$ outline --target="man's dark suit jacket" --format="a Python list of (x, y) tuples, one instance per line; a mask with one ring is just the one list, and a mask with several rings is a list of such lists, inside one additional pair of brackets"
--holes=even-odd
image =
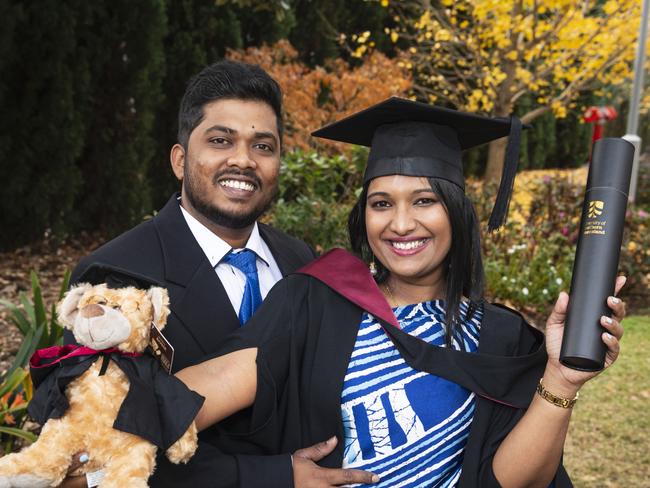
[[(107, 264), (151, 278), (159, 282), (169, 290), (171, 312), (163, 332), (174, 348), (174, 371), (199, 362), (205, 356), (215, 352), (227, 335), (240, 327), (237, 315), (219, 278), (186, 223), (177, 200), (178, 195), (174, 195), (154, 218), (139, 225), (107, 243), (82, 260), (73, 272), (72, 283), (76, 282), (88, 266), (95, 263)], [(199, 450), (187, 465), (179, 466), (172, 465), (159, 453), (158, 466), (150, 481), (151, 487), (239, 487), (244, 488), (293, 487), (291, 460), (289, 455), (273, 456), (247, 455), (243, 452), (232, 455), (222, 453), (213, 446), (218, 442), (218, 428), (212, 428), (201, 433)], [(269, 247), (283, 275), (293, 272), (313, 259), (316, 255), (306, 244), (264, 224), (258, 224), (261, 237)]]

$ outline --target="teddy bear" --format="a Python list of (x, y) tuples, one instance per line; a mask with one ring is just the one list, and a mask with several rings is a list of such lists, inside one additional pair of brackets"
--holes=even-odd
[(147, 480), (154, 470), (157, 448), (163, 449), (172, 463), (183, 463), (189, 460), (197, 448), (197, 431), (194, 420), (203, 402), (203, 397), (190, 390), (179, 380), (163, 369), (154, 355), (145, 352), (154, 326), (159, 330), (163, 329), (169, 312), (167, 290), (155, 285), (145, 290), (131, 286), (113, 288), (103, 284), (82, 283), (70, 289), (58, 305), (59, 323), (71, 331), (78, 345), (49, 348), (37, 351), (30, 361), (30, 372), (36, 389), (29, 407), (30, 416), (43, 425), (38, 441), (18, 452), (0, 458), (0, 488), (57, 486), (66, 475), (74, 454), (83, 451), (88, 453), (90, 461), (83, 467), (83, 473), (104, 469), (100, 488), (148, 486)]

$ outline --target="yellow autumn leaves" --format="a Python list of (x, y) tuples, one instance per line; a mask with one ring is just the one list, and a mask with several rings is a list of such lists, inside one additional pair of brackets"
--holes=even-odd
[[(620, 85), (629, 79), (640, 15), (638, 0), (581, 1), (569, 0), (443, 0), (439, 2), (425, 2), (414, 0), (395, 2), (381, 0), (381, 5), (391, 10), (396, 26), (384, 29), (393, 42), (404, 44), (413, 69), (416, 90), (430, 98), (444, 101), (462, 109), (500, 115), (510, 113), (518, 99), (527, 94), (533, 94), (532, 100), (552, 111), (559, 117), (565, 116), (573, 101), (581, 90), (598, 86)], [(367, 52), (370, 36), (364, 34), (358, 37), (359, 47), (357, 56)]]

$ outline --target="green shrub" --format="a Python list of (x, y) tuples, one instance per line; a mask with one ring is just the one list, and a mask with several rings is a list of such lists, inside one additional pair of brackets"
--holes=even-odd
[(330, 157), (322, 156), (315, 152), (295, 151), (284, 155), (282, 163), (279, 193), (280, 200), (289, 202), (294, 201), (300, 196), (307, 195), (322, 199), (333, 199), (339, 202), (355, 201), (358, 189), (360, 188), (368, 152), (366, 148), (357, 148), (351, 152), (350, 156), (340, 155)]
[(349, 243), (346, 223), (352, 204), (340, 204), (332, 200), (327, 200), (304, 196), (300, 196), (293, 203), (278, 202), (273, 213), (273, 225), (282, 229), (286, 232), (305, 241), (320, 254), (333, 247), (349, 248)]
[[(10, 313), (9, 319), (19, 330), (23, 336), (23, 340), (13, 364), (5, 374), (5, 378), (11, 376), (13, 372), (25, 367), (34, 350), (62, 344), (63, 327), (59, 324), (56, 313), (56, 303), (51, 303), (48, 317), (48, 308), (43, 299), (41, 287), (37, 274), (32, 270), (30, 274), (32, 294), (32, 300), (28, 299), (24, 292), (19, 294), (20, 306), (4, 300), (0, 300), (0, 304), (7, 308)], [(59, 293), (58, 300), (62, 298), (69, 285), (70, 271), (68, 270), (64, 275)]]
[[(32, 295), (31, 301), (24, 292), (19, 295), (19, 304), (14, 304), (5, 300), (0, 300), (0, 304), (6, 307), (10, 313), (9, 319), (19, 330), (23, 336), (23, 340), (11, 366), (0, 378), (0, 443), (4, 452), (8, 453), (17, 450), (23, 441), (35, 442), (36, 436), (23, 428), (27, 418), (27, 406), (32, 397), (32, 385), (26, 365), (35, 350), (62, 344), (63, 327), (58, 322), (55, 302), (50, 305), (49, 310), (43, 298), (41, 286), (37, 274), (32, 270), (30, 274)], [(61, 300), (69, 285), (70, 271), (65, 271), (57, 301)]]
[(321, 156), (314, 152), (307, 153), (299, 151), (286, 154), (282, 163), (279, 196), (270, 218), (271, 223), (284, 231), (305, 241), (320, 253), (333, 247), (348, 247), (347, 218), (351, 208), (357, 198), (367, 154), (364, 148), (352, 152), (349, 157), (341, 155), (330, 157)]

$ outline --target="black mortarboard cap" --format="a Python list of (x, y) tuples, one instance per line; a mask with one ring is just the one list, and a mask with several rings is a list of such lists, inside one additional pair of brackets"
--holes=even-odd
[(364, 177), (364, 184), (376, 177), (397, 174), (411, 176), (438, 177), (449, 181), (464, 189), (462, 151), (502, 137), (509, 136), (500, 186), (488, 225), (489, 230), (497, 229), (503, 222), (507, 212), (518, 161), (521, 127), (521, 123), (518, 118), (491, 118), (430, 105), (396, 97), (393, 97), (313, 132), (312, 136), (371, 147)]
[(98, 262), (90, 264), (83, 272), (76, 281), (79, 283), (89, 283), (92, 285), (105, 284), (110, 288), (123, 288), (131, 286), (140, 289), (148, 289), (153, 286), (163, 286), (161, 283), (154, 279), (138, 273), (112, 265)]

